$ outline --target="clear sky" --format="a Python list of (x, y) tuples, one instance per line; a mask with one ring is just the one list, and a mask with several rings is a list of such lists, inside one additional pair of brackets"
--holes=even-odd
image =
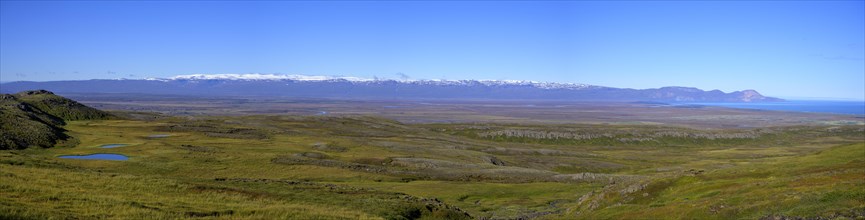
[(201, 73), (258, 73), (400, 78), (402, 74), (412, 79), (503, 79), (582, 83), (615, 87), (654, 88), (665, 86), (685, 86), (729, 91), (755, 89), (766, 95), (782, 97), (825, 97), (864, 100), (865, 96), (865, 1), (827, 1), (641, 2), (526, 2), (508, 1), (456, 2), (272, 2), (16, 2), (2, 1), (0, 5), (0, 82), (160, 77)]

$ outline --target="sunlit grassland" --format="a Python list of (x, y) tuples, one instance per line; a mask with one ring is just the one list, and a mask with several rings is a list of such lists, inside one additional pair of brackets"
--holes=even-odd
[[(367, 173), (349, 171), (335, 168), (311, 166), (287, 166), (270, 163), (270, 160), (278, 155), (283, 155), (309, 151), (313, 142), (307, 137), (280, 136), (274, 139), (260, 140), (221, 138), (214, 138), (192, 132), (170, 133), (153, 131), (158, 124), (151, 124), (134, 121), (119, 122), (126, 125), (114, 127), (103, 124), (90, 125), (76, 122), (67, 129), (76, 130), (82, 138), (82, 146), (97, 146), (110, 143), (124, 143), (123, 140), (134, 140), (144, 142), (137, 145), (106, 149), (83, 149), (77, 148), (55, 149), (55, 154), (84, 154), (97, 152), (104, 153), (117, 153), (129, 156), (130, 160), (117, 166), (101, 167), (106, 170), (123, 171), (131, 171), (142, 174), (173, 176), (180, 178), (236, 178), (236, 177), (342, 181), (348, 179), (356, 180), (393, 179), (392, 177)], [(179, 147), (183, 145), (207, 146), (213, 150), (210, 152), (190, 152)], [(85, 166), (98, 164), (98, 161), (85, 161), (54, 159)], [(125, 138), (115, 135), (116, 138), (102, 137), (105, 132), (113, 132), (132, 137)], [(154, 134), (170, 134), (168, 138), (146, 138)]]
[(407, 183), (381, 182), (368, 182), (348, 183), (350, 185), (375, 188), (406, 193), (426, 197), (434, 197), (439, 198), (448, 203), (453, 204), (475, 214), (479, 217), (505, 218), (532, 211), (540, 212), (545, 211), (553, 212), (564, 206), (575, 203), (577, 198), (593, 189), (603, 186), (596, 184), (550, 183), (527, 183), (517, 184), (495, 183), (430, 181), (416, 181)]
[[(750, 162), (739, 162), (725, 168), (715, 169), (704, 174), (683, 176), (671, 179), (659, 180), (650, 184), (644, 195), (636, 195), (634, 201), (584, 213), (578, 216), (591, 219), (596, 218), (695, 218), (708, 219), (757, 218), (773, 215), (800, 216), (832, 216), (865, 210), (865, 150), (865, 144), (859, 143), (828, 148), (810, 155), (795, 157), (782, 157)], [(653, 191), (652, 185), (660, 186)]]
[[(36, 219), (67, 218), (110, 218), (131, 219), (182, 218), (194, 216), (235, 216), (266, 219), (273, 218), (330, 219), (378, 218), (360, 211), (341, 207), (294, 201), (290, 199), (260, 197), (239, 193), (226, 193), (197, 189), (195, 185), (176, 180), (111, 173), (95, 172), (90, 170), (57, 169), (14, 166), (5, 164), (0, 166), (0, 175), (4, 181), (0, 181), (0, 194), (4, 199), (0, 201), (0, 218), (32, 218)], [(123, 162), (102, 162), (106, 166)]]
[[(403, 124), (390, 120), (370, 117), (226, 116), (204, 116), (192, 118), (171, 118), (155, 121), (115, 120), (69, 122), (65, 129), (80, 142), (77, 146), (0, 152), (0, 218), (169, 218), (345, 219), (372, 218), (399, 219), (425, 218), (429, 219), (461, 217), (452, 205), (475, 217), (510, 218), (587, 219), (699, 218), (704, 219), (756, 218), (774, 215), (799, 216), (844, 216), (865, 208), (865, 135), (860, 126), (772, 128), (770, 132), (747, 130), (701, 130), (653, 125), (601, 125), (441, 124), (423, 125)], [(503, 130), (512, 129), (579, 133), (628, 131), (621, 136), (592, 139), (540, 139), (528, 137), (480, 137), (487, 127)], [(660, 136), (650, 142), (622, 142), (615, 138), (631, 138), (660, 131), (688, 134), (761, 134), (752, 138), (718, 139)], [(70, 160), (56, 156), (115, 152), (129, 157), (129, 161)], [(98, 148), (106, 144), (129, 144), (118, 148)], [(170, 135), (162, 138), (148, 137), (157, 134)], [(585, 180), (566, 175), (585, 175)]]

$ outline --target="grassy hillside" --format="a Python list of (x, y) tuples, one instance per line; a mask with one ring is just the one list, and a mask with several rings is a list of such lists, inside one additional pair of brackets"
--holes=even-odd
[[(0, 152), (0, 218), (40, 219), (53, 218), (209, 218), (251, 219), (274, 218), (317, 219), (516, 219), (572, 219), (695, 218), (704, 219), (757, 218), (781, 216), (814, 218), (863, 217), (865, 213), (865, 127), (860, 125), (779, 127), (752, 129), (694, 129), (662, 126), (505, 124), (405, 124), (375, 117), (283, 116), (227, 116), (149, 117), (147, 121), (125, 120), (72, 121), (65, 127), (81, 144), (72, 148), (32, 149)], [(129, 161), (111, 161), (60, 159), (58, 155), (82, 155), (95, 153), (111, 153), (129, 156)], [(99, 148), (106, 144), (127, 144), (116, 148)]]
[(116, 117), (105, 112), (85, 106), (75, 101), (58, 96), (48, 91), (39, 90), (23, 92), (14, 95), (0, 94), (0, 150), (13, 149), (22, 149), (30, 147), (52, 147), (58, 144), (67, 145), (74, 145), (74, 141), (68, 142), (69, 138), (62, 126), (66, 124), (65, 120), (78, 120), (111, 119)]
[(46, 113), (63, 119), (68, 121), (81, 120), (86, 120), (109, 119), (115, 118), (114, 116), (106, 112), (89, 107), (70, 99), (56, 95), (49, 91), (43, 90), (36, 90), (32, 91), (27, 91), (18, 93), (14, 95), (20, 100), (33, 106)]
[(801, 218), (865, 218), (865, 156), (865, 144), (859, 143), (832, 147), (804, 156), (774, 158), (751, 162), (738, 162), (733, 166), (707, 171), (703, 170), (655, 179), (635, 184), (638, 191), (631, 191), (621, 186), (596, 190), (594, 194), (587, 194), (586, 201), (571, 208), (571, 214), (590, 219), (623, 219), (646, 218), (657, 219), (672, 218), (727, 219), (741, 218), (754, 219), (770, 217)]
[(0, 94), (0, 150), (13, 149), (22, 149), (33, 146), (38, 147), (52, 147), (59, 141), (69, 139), (61, 127), (66, 123), (62, 119), (46, 113), (28, 103), (22, 102), (14, 96), (5, 94)]

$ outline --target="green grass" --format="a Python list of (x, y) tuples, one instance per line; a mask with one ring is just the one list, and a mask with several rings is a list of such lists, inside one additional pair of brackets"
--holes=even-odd
[(651, 183), (659, 187), (643, 190), (650, 195), (619, 206), (612, 206), (586, 213), (579, 216), (590, 219), (597, 218), (695, 218), (708, 219), (757, 218), (774, 215), (809, 217), (832, 216), (858, 210), (865, 210), (865, 144), (860, 143), (833, 147), (810, 155), (794, 157), (785, 157), (750, 163), (741, 163), (733, 167), (716, 170), (703, 174), (666, 179)]
[[(750, 219), (773, 215), (812, 217), (854, 217), (865, 208), (865, 138), (860, 126), (803, 126), (770, 128), (773, 132), (745, 140), (712, 142), (679, 138), (650, 143), (574, 142), (553, 142), (524, 139), (485, 139), (470, 135), (474, 126), (555, 131), (624, 131), (648, 134), (660, 131), (693, 132), (703, 134), (757, 132), (752, 130), (699, 130), (651, 125), (544, 125), (458, 124), (409, 125), (372, 117), (222, 116), (197, 116), (193, 118), (167, 118), (154, 121), (117, 120), (73, 121), (63, 128), (80, 143), (74, 147), (0, 151), (0, 218), (47, 219), (84, 218), (158, 219), (193, 218), (269, 219), (276, 218), (310, 219), (452, 219), (466, 216), (500, 218), (535, 217), (551, 219), (641, 219), (650, 218), (673, 219)], [(128, 161), (98, 161), (59, 159), (58, 155), (112, 153), (130, 156)], [(275, 163), (274, 158), (291, 158), (300, 155), (324, 155), (325, 162), (298, 164)], [(580, 174), (589, 172), (603, 177), (577, 180), (553, 177), (560, 174)], [(492, 155), (506, 163), (499, 167), (482, 159)], [(130, 144), (124, 147), (104, 149), (98, 147), (105, 144)], [(154, 134), (170, 134), (165, 138), (147, 138)], [(321, 147), (322, 142), (334, 148)]]
[(5, 165), (0, 165), (3, 180), (0, 184), (0, 195), (4, 198), (0, 204), (0, 217), (45, 219), (56, 218), (112, 218), (127, 219), (160, 218), (185, 218), (199, 216), (231, 216), (249, 218), (341, 219), (378, 218), (358, 210), (298, 201), (278, 197), (260, 196), (238, 192), (230, 192), (204, 189), (196, 185), (175, 180), (119, 174), (95, 172), (87, 170), (80, 171), (72, 170), (35, 168)]
[(455, 205), (473, 213), (478, 217), (504, 218), (521, 214), (531, 210), (536, 212), (547, 211), (554, 211), (561, 207), (574, 203), (579, 196), (600, 186), (599, 185), (587, 184), (551, 183), (547, 182), (515, 184), (497, 183), (426, 181), (416, 181), (408, 183), (376, 182), (349, 183), (351, 185), (381, 189), (426, 197), (433, 197), (438, 198), (447, 203)]

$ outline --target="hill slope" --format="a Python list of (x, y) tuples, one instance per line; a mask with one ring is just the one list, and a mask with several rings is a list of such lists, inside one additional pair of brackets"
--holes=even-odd
[(14, 95), (23, 102), (25, 102), (49, 114), (63, 119), (64, 120), (86, 120), (109, 119), (115, 117), (105, 112), (86, 106), (75, 101), (55, 94), (49, 91), (43, 90), (35, 90), (18, 93)]
[(22, 92), (14, 95), (6, 94), (0, 94), (0, 150), (15, 149), (24, 149), (30, 147), (51, 147), (69, 138), (62, 127), (66, 120), (110, 119), (115, 117), (108, 113), (88, 107), (77, 102), (54, 94), (44, 90)]

